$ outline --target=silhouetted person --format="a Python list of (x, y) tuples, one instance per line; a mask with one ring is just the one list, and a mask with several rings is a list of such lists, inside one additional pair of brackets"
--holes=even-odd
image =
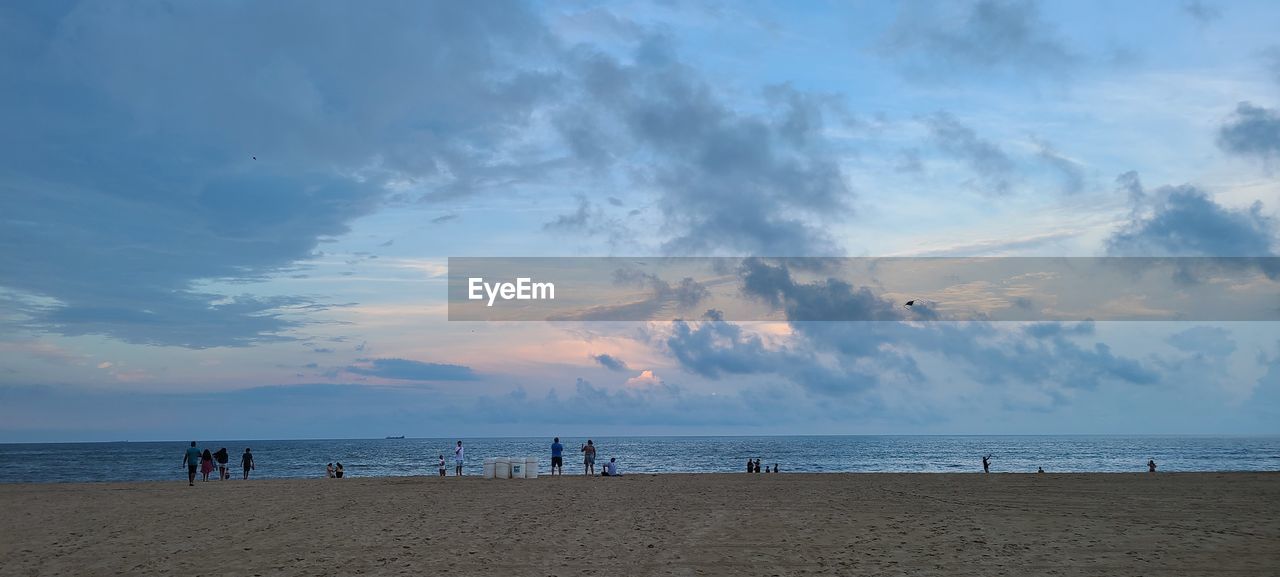
[(987, 455), (982, 458), (982, 465), (985, 473), (989, 473), (990, 461), (991, 455)]
[(242, 456), (243, 478), (246, 481), (249, 477), (251, 470), (255, 469), (254, 459), (251, 453), (250, 448), (246, 448)]
[(343, 465), (339, 462), (337, 462), (334, 471), (335, 477), (339, 479), (344, 477), (344, 469)]
[(185, 451), (183, 462), (187, 467), (189, 479), (189, 486), (194, 486), (194, 481), (197, 469), (200, 464), (200, 451), (196, 446), (196, 442), (192, 441), (189, 448)]
[(758, 457), (756, 460), (755, 458), (754, 471), (756, 473), (760, 473), (761, 471), (761, 465), (760, 460)]
[(773, 473), (778, 473), (780, 472), (778, 463), (775, 463), (773, 467)]
[(1153, 459), (1149, 459), (1149, 460), (1147, 464), (1149, 473), (1153, 473), (1156, 472), (1157, 465)]
[(1044, 467), (1039, 467), (1037, 472), (1038, 474), (1042, 474), (1045, 472), (1043, 468)]
[(754, 462), (753, 460), (749, 458), (747, 462), (747, 472), (749, 473), (753, 473), (754, 471)]
[(229, 458), (229, 454), (226, 448), (224, 447), (218, 450), (214, 455), (219, 471), (219, 479), (224, 480), (229, 479), (230, 475), (228, 471)]

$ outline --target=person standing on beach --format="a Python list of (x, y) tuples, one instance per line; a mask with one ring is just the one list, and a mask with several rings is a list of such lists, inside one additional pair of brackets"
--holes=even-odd
[(343, 465), (338, 461), (334, 470), (335, 477), (340, 479), (344, 477), (344, 469)]
[(556, 475), (558, 470), (560, 475), (563, 476), (563, 446), (558, 437), (555, 437), (551, 446), (551, 450), (552, 454), (551, 459), (551, 471), (552, 477)]
[(754, 460), (753, 460), (749, 458), (747, 462), (747, 472), (749, 473), (753, 473), (754, 471)]
[(206, 448), (201, 454), (201, 463), (202, 481), (207, 482), (210, 474), (214, 471), (214, 461), (211, 452)]
[(595, 476), (595, 471), (594, 466), (597, 450), (592, 440), (589, 439), (586, 444), (581, 447), (581, 451), (584, 455), (584, 475)]
[(252, 454), (250, 448), (246, 448), (242, 456), (243, 479), (248, 481), (251, 470), (255, 469), (254, 459)]
[(985, 473), (989, 473), (990, 459), (992, 455), (987, 455), (982, 458), (982, 465)]
[(1157, 466), (1154, 460), (1153, 459), (1149, 459), (1148, 464), (1148, 469), (1149, 473), (1155, 473), (1156, 471)]
[(201, 452), (196, 446), (196, 442), (192, 441), (189, 448), (186, 451), (183, 460), (183, 464), (187, 466), (189, 481), (189, 486), (194, 486), (194, 481), (200, 461)]
[(218, 450), (214, 455), (218, 467), (220, 480), (225, 480), (230, 478), (230, 475), (228, 471), (229, 455), (228, 450), (224, 447)]
[(463, 443), (459, 440), (457, 443), (455, 450), (455, 476), (462, 476), (465, 452), (463, 447)]
[(446, 463), (445, 459), (441, 453), (438, 457), (438, 468), (439, 476), (444, 477), (446, 476)]

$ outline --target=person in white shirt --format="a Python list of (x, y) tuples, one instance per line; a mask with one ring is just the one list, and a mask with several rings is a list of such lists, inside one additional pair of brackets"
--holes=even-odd
[(622, 476), (618, 469), (616, 461), (616, 458), (611, 458), (609, 462), (605, 464), (602, 476)]
[(457, 445), (455, 449), (455, 476), (460, 476), (462, 475), (464, 459), (464, 450), (462, 441), (457, 441)]

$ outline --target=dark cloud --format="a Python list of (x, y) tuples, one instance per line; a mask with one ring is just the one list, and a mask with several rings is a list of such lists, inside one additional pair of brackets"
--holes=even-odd
[[(1134, 359), (1118, 356), (1104, 343), (1083, 344), (1079, 341), (1093, 337), (1093, 323), (1035, 323), (1023, 325), (1001, 325), (983, 322), (943, 323), (905, 323), (901, 307), (877, 297), (866, 287), (857, 288), (836, 279), (806, 283), (795, 283), (787, 267), (749, 258), (742, 272), (742, 292), (779, 304), (791, 319), (833, 319), (829, 321), (789, 321), (792, 335), (769, 342), (739, 325), (714, 318), (699, 322), (676, 321), (661, 346), (689, 372), (714, 379), (735, 375), (774, 375), (823, 396), (855, 395), (889, 383), (920, 383), (929, 379), (920, 365), (920, 357), (943, 358), (978, 382), (1036, 389), (1060, 402), (1066, 402), (1069, 389), (1092, 389), (1107, 381), (1144, 385), (1159, 381), (1159, 374)], [(877, 319), (873, 322), (839, 322), (848, 318)]]
[(442, 224), (458, 219), (460, 215), (454, 214), (448, 214), (432, 218), (430, 223), (437, 224)]
[(602, 366), (612, 371), (622, 372), (629, 370), (626, 362), (621, 359), (608, 354), (601, 353), (603, 354), (591, 355), (592, 359)]
[(387, 379), (417, 381), (462, 381), (473, 380), (477, 378), (470, 367), (459, 365), (425, 362), (395, 358), (369, 359), (362, 364), (349, 366), (344, 369), (350, 373)]
[(1014, 174), (1015, 163), (999, 146), (994, 143), (979, 137), (973, 129), (961, 123), (951, 115), (945, 112), (939, 112), (923, 120), (926, 126), (930, 130), (934, 144), (944, 153), (966, 164), (978, 177), (977, 187), (985, 193), (1005, 194), (1010, 191), (1010, 181)]
[(1107, 253), (1114, 256), (1191, 256), (1250, 257), (1271, 256), (1276, 233), (1274, 220), (1264, 214), (1262, 202), (1256, 202), (1247, 209), (1231, 209), (1218, 204), (1203, 191), (1191, 185), (1162, 187), (1150, 192), (1144, 190), (1134, 174), (1122, 176), (1122, 183), (1129, 191), (1134, 207), (1129, 220), (1106, 240)]
[[(744, 260), (740, 271), (743, 295), (760, 299), (784, 311), (787, 319), (819, 319), (835, 321), (862, 320), (884, 321), (905, 319), (905, 313), (900, 304), (888, 301), (878, 296), (868, 287), (854, 287), (844, 280), (833, 278), (806, 283), (794, 281), (786, 264), (773, 265), (762, 259), (749, 258)], [(936, 319), (936, 315), (924, 307), (910, 312), (914, 319), (923, 314), (930, 319)]]
[(695, 306), (708, 297), (710, 293), (709, 288), (689, 277), (684, 277), (674, 285), (654, 274), (631, 268), (615, 269), (613, 276), (613, 282), (618, 285), (624, 285), (637, 286), (651, 290), (653, 294), (653, 300), (661, 302), (672, 301), (681, 309), (688, 309)]
[(350, 222), (379, 208), (389, 178), (472, 181), (490, 170), (556, 80), (522, 64), (534, 62), (552, 46), (547, 34), (522, 4), (467, 8), (446, 2), (387, 3), (376, 8), (287, 2), (267, 7), (235, 3), (138, 6), (60, 2), (0, 8), (0, 84), (21, 89), (0, 91), (0, 260), (0, 284), (41, 304), (28, 308), (29, 328), (71, 335), (102, 334), (130, 342), (194, 347), (243, 345), (279, 338), (305, 317), (282, 310), (305, 299), (231, 298), (201, 287), (206, 280), (238, 282), (261, 279), (311, 256), (320, 242), (346, 233)]
[[(849, 214), (852, 195), (832, 147), (823, 134), (823, 128), (842, 118), (832, 97), (809, 94), (786, 86), (770, 87), (763, 95), (767, 111), (749, 114), (727, 104), (713, 85), (674, 56), (668, 39), (653, 36), (641, 43), (630, 63), (585, 48), (573, 54), (584, 97), (570, 108), (583, 119), (593, 118), (592, 133), (601, 135), (584, 144), (579, 131), (566, 135), (578, 155), (591, 162), (604, 158), (646, 158), (644, 167), (613, 167), (639, 187), (657, 190), (663, 232), (669, 236), (662, 249), (669, 254), (836, 254), (843, 252), (819, 225), (825, 219)], [(577, 225), (581, 211), (565, 216), (565, 224)]]
[(1218, 145), (1230, 153), (1245, 156), (1255, 156), (1265, 160), (1280, 157), (1280, 114), (1276, 110), (1255, 106), (1248, 102), (1240, 102), (1231, 117), (1223, 124), (1218, 133)]
[(1039, 76), (1061, 77), (1070, 73), (1078, 65), (1078, 59), (1058, 36), (1052, 26), (1040, 17), (1038, 3), (1028, 0), (981, 0), (949, 5), (927, 2), (907, 2), (902, 5), (896, 21), (881, 43), (881, 54), (899, 64), (909, 75), (919, 78), (942, 79), (962, 78), (975, 73), (1002, 73), (1021, 78)]

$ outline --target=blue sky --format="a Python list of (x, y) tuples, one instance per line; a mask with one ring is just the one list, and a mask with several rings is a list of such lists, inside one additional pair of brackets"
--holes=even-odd
[(1280, 328), (1274, 322), (920, 323), (453, 323), (446, 321), (446, 258), (461, 256), (1276, 256), (1280, 149), (1280, 9), (1273, 2), (1177, 2), (537, 2), (11, 3), (0, 8), (0, 368), (0, 441), (482, 435), (908, 433), (1280, 433)]

